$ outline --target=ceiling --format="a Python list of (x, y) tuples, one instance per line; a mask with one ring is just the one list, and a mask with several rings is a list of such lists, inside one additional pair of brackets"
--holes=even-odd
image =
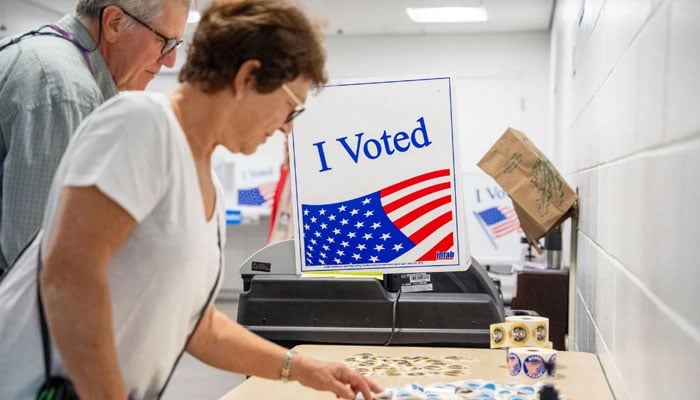
[[(538, 31), (549, 30), (555, 0), (296, 0), (302, 4), (309, 14), (323, 20), (327, 35), (413, 35), (455, 33), (484, 33)], [(427, 6), (474, 6), (483, 4), (489, 16), (489, 22), (474, 23), (418, 24), (409, 19), (405, 11), (406, 7)], [(29, 6), (46, 13), (54, 13), (57, 17), (72, 11), (76, 0), (13, 0), (24, 2), (25, 10)], [(10, 17), (14, 18), (12, 10), (13, 1), (1, 0), (5, 5), (0, 10), (4, 15), (0, 15), (0, 22), (6, 22)], [(211, 0), (199, 0), (199, 9), (203, 10)], [(41, 24), (48, 21), (37, 21)]]
[[(505, 32), (549, 30), (554, 0), (464, 0), (460, 1), (448, 0), (300, 0), (310, 14), (326, 20), (327, 25), (326, 30), (327, 34), (370, 35), (418, 34)], [(457, 6), (461, 5), (472, 6), (481, 4), (484, 6), (489, 16), (489, 21), (481, 23), (465, 23), (419, 24), (412, 21), (404, 10), (408, 7), (425, 6)]]

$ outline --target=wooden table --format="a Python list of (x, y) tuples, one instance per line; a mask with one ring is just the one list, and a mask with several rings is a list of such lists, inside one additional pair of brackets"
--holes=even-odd
[[(514, 381), (507, 371), (505, 350), (491, 349), (407, 347), (316, 345), (301, 345), (294, 348), (301, 354), (319, 359), (333, 361), (342, 361), (357, 354), (366, 352), (389, 357), (414, 356), (426, 356), (432, 358), (439, 358), (451, 355), (474, 358), (479, 361), (470, 364), (471, 372), (462, 376), (442, 376), (423, 377), (401, 376), (394, 377), (384, 376), (370, 377), (382, 387), (396, 387), (415, 382), (424, 385), (441, 382), (445, 383), (469, 379), (480, 379), (489, 380), (499, 383), (505, 383)], [(594, 354), (575, 352), (559, 351), (557, 355), (557, 375), (553, 382), (561, 394), (566, 395), (568, 400), (614, 400), (600, 365)], [(260, 378), (252, 377), (225, 395), (221, 400), (268, 400), (291, 399), (318, 400), (336, 400), (335, 396), (329, 392), (320, 392), (304, 387), (296, 382), (285, 383)], [(533, 380), (520, 378), (517, 382), (525, 383)]]

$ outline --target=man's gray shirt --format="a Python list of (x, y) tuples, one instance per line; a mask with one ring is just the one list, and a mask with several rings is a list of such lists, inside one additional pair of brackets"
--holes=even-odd
[[(101, 54), (97, 50), (87, 53), (90, 61), (89, 65), (76, 45), (65, 39), (49, 36), (32, 36), (6, 48), (0, 55), (0, 270), (11, 266), (39, 229), (42, 222), (45, 205), (54, 174), (71, 136), (84, 118), (95, 108), (118, 92), (113, 79)], [(55, 24), (75, 36), (76, 40), (86, 49), (93, 49), (95, 44), (85, 27), (75, 17), (66, 16)]]

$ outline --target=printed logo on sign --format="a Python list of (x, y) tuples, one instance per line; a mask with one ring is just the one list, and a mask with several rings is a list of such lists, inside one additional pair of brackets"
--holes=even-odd
[(444, 251), (442, 252), (437, 252), (436, 255), (436, 259), (439, 260), (452, 260), (454, 257), (454, 252), (452, 251)]

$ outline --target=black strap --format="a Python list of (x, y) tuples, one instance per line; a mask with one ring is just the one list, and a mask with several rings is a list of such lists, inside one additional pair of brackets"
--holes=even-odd
[(161, 398), (170, 381), (175, 370), (182, 356), (186, 350), (204, 315), (206, 310), (213, 298), (221, 276), (223, 268), (223, 251), (221, 239), (221, 227), (218, 213), (216, 209), (217, 215), (217, 243), (219, 250), (219, 269), (216, 280), (210, 292), (207, 300), (204, 304), (201, 311), (196, 324), (192, 332), (187, 339), (184, 346), (179, 355), (178, 355), (165, 383), (158, 394), (157, 399)]
[[(213, 298), (219, 283), (223, 268), (223, 251), (221, 239), (221, 229), (219, 216), (217, 212), (217, 243), (219, 251), (219, 268), (215, 282), (201, 310), (196, 324), (192, 332), (189, 336), (183, 348), (177, 358), (172, 368), (164, 385), (158, 394), (157, 399), (161, 398), (181, 358), (203, 318), (205, 312)], [(47, 382), (51, 376), (50, 365), (51, 367), (51, 357), (50, 334), (47, 326), (41, 293), (40, 282), (40, 272), (42, 264), (41, 251), (41, 243), (39, 243), (37, 275), (37, 288), (38, 304), (41, 327), (42, 341), (44, 357), (44, 369)]]
[[(19, 260), (31, 245), (41, 231), (41, 228), (37, 228), (34, 233), (29, 240), (20, 251), (15, 258), (12, 265), (7, 260), (4, 256), (0, 248), (0, 258), (6, 266), (4, 269), (0, 267), (0, 284), (4, 278), (9, 275), (10, 270), (11, 270), (13, 265)], [(4, 275), (2, 274), (4, 270)]]
[(56, 29), (51, 25), (44, 25), (35, 30), (29, 31), (24, 33), (19, 36), (11, 38), (9, 41), (0, 47), (0, 51), (1, 51), (8, 47), (16, 44), (28, 37), (35, 36), (51, 36), (59, 38), (66, 40), (70, 42), (75, 46), (82, 52), (86, 53), (94, 51), (96, 49), (87, 49), (74, 38), (67, 37), (60, 33), (45, 31), (41, 31), (42, 29), (49, 28)]
[(38, 253), (37, 282), (37, 291), (38, 305), (40, 320), (44, 361), (45, 380), (49, 381), (51, 374), (51, 354), (50, 337), (46, 321), (42, 298), (41, 294), (40, 273), (42, 264), (41, 249), (41, 240), (38, 244), (39, 248)]
[[(99, 21), (98, 40), (94, 47), (90, 49), (86, 48), (71, 35), (65, 35), (61, 33), (62, 29), (57, 29), (51, 25), (44, 25), (34, 30), (29, 31), (12, 38), (6, 43), (0, 47), (0, 51), (2, 51), (8, 47), (18, 43), (27, 37), (34, 36), (52, 36), (64, 39), (75, 45), (83, 54), (93, 52), (97, 49), (101, 41), (102, 25), (102, 18), (105, 7), (103, 7), (99, 13)], [(47, 28), (51, 28), (60, 33), (50, 32), (41, 32), (41, 30)]]
[(41, 30), (48, 27), (50, 25), (44, 25), (36, 29), (26, 32), (18, 36), (12, 38), (6, 43), (0, 47), (0, 51), (1, 51), (10, 46), (17, 44), (25, 38), (29, 36), (61, 36), (57, 34), (52, 32), (41, 32)]

